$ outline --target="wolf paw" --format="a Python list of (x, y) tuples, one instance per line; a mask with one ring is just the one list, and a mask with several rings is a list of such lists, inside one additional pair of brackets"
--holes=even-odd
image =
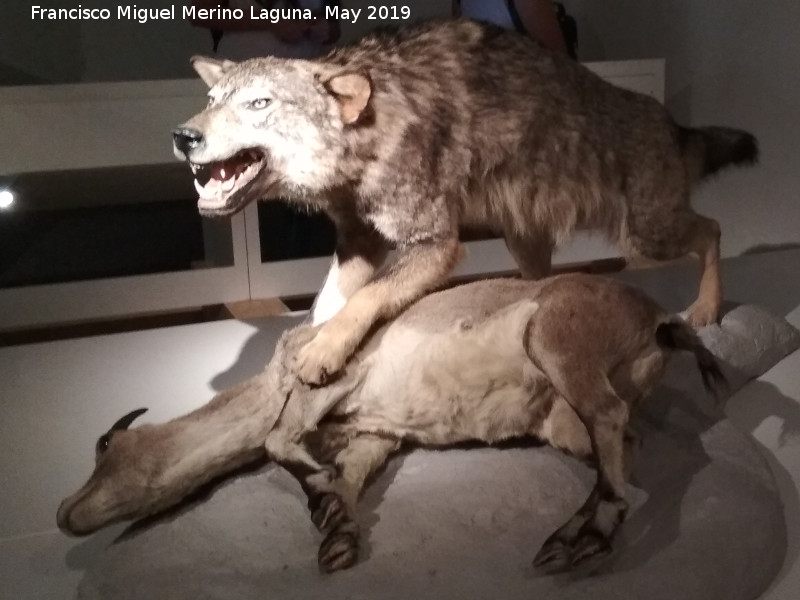
[(309, 385), (323, 385), (344, 366), (347, 355), (341, 343), (324, 334), (323, 330), (316, 337), (298, 351), (295, 363), (295, 371), (300, 380)]
[(719, 310), (719, 306), (713, 302), (698, 300), (687, 309), (685, 319), (693, 328), (701, 328), (717, 322)]

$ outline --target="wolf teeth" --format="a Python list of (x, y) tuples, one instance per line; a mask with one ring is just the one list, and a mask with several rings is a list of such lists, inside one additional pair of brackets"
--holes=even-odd
[(206, 192), (204, 186), (202, 186), (195, 178), (194, 183), (194, 185), (197, 192), (200, 198), (204, 198), (206, 196)]

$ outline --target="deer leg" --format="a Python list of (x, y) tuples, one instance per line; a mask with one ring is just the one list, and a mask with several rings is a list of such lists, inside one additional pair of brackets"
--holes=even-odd
[[(628, 406), (615, 394), (604, 374), (598, 373), (594, 380), (583, 390), (584, 394), (578, 397), (572, 394), (564, 395), (586, 427), (597, 463), (597, 482), (587, 501), (568, 522), (548, 538), (534, 560), (534, 565), (551, 570), (562, 570), (571, 568), (591, 558), (602, 556), (611, 552), (611, 539), (626, 515), (628, 504), (625, 498), (625, 454), (623, 437), (628, 419)], [(584, 385), (590, 381), (584, 377)]]
[(612, 537), (627, 514), (628, 504), (625, 498), (626, 467), (624, 438), (629, 420), (629, 407), (616, 393), (602, 367), (603, 356), (579, 343), (564, 345), (563, 335), (557, 328), (542, 325), (552, 322), (547, 314), (534, 320), (527, 330), (524, 345), (528, 357), (547, 376), (560, 398), (569, 405), (585, 428), (597, 466), (597, 482), (588, 499), (569, 521), (548, 538), (534, 560), (534, 565), (549, 570), (563, 570), (568, 569), (588, 559), (610, 553)]
[[(344, 442), (343, 446), (328, 452), (333, 454), (331, 464), (319, 470), (308, 469), (307, 465), (292, 465), (286, 466), (300, 482), (307, 496), (312, 521), (319, 531), (325, 535), (318, 552), (318, 563), (323, 572), (329, 573), (351, 567), (358, 559), (359, 529), (356, 519), (356, 507), (359, 496), (368, 477), (384, 464), (388, 456), (400, 446), (397, 440), (363, 432)], [(326, 445), (339, 434), (331, 427), (323, 425), (317, 433)]]

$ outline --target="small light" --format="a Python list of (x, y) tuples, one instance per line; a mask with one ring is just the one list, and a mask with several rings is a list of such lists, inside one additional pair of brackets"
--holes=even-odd
[(0, 209), (5, 209), (10, 207), (13, 203), (15, 199), (14, 195), (11, 191), (6, 189), (7, 190), (0, 190)]

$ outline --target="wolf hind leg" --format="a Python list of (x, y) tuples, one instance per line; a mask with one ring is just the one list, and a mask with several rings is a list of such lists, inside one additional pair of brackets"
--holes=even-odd
[(720, 229), (716, 220), (698, 216), (698, 220), (693, 229), (690, 241), (690, 251), (699, 257), (701, 264), (701, 277), (698, 298), (688, 309), (687, 320), (692, 326), (701, 327), (718, 321), (722, 300), (722, 287), (720, 271)]
[(722, 301), (722, 287), (720, 271), (720, 228), (717, 221), (697, 214), (690, 208), (686, 207), (671, 211), (656, 211), (652, 214), (633, 216), (629, 219), (626, 243), (628, 251), (659, 261), (675, 259), (691, 254), (700, 259), (701, 273), (698, 297), (688, 309), (686, 320), (695, 327), (701, 327), (717, 321)]

